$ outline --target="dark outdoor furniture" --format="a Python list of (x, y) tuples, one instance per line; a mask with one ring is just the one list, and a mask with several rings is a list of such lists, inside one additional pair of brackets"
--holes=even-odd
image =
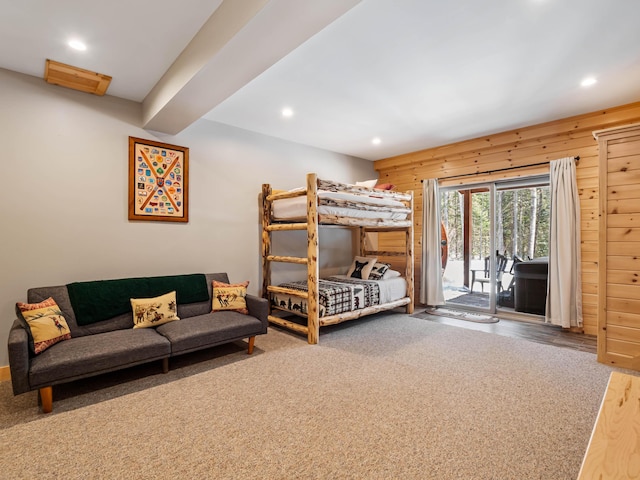
[(517, 263), (514, 268), (515, 290), (515, 311), (535, 314), (540, 315), (545, 315), (547, 291), (548, 263), (548, 257), (541, 257), (528, 261)]
[[(471, 278), (470, 292), (473, 293), (473, 287), (475, 282), (481, 283), (482, 292), (484, 292), (484, 284), (490, 283), (490, 257), (486, 256), (484, 262), (484, 269), (471, 269), (472, 279)], [(496, 279), (497, 291), (500, 292), (503, 290), (502, 279), (508, 261), (507, 257), (496, 252)]]
[(501, 292), (499, 292), (497, 301), (498, 305), (503, 307), (514, 308), (515, 296), (514, 292), (515, 288), (515, 283), (514, 268), (518, 263), (523, 262), (523, 259), (514, 254), (511, 266), (510, 265), (509, 273), (512, 277), (508, 287)]

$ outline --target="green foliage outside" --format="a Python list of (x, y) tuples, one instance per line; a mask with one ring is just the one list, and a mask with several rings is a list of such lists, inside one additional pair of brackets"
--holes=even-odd
[[(496, 212), (496, 225), (495, 246), (497, 250), (511, 259), (514, 254), (524, 259), (547, 256), (549, 245), (549, 228), (550, 194), (548, 186), (501, 191), (497, 191)], [(449, 191), (441, 193), (441, 215), (448, 237), (448, 254), (450, 260), (463, 260), (463, 209), (464, 205), (462, 191)], [(482, 259), (490, 254), (490, 193), (484, 192), (472, 193), (472, 208), (471, 259)]]

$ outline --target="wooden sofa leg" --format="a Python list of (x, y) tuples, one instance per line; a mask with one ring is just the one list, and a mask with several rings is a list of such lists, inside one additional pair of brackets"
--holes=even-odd
[(50, 413), (52, 410), (52, 385), (47, 387), (39, 388), (39, 392), (42, 410), (43, 413)]
[(162, 359), (162, 369), (165, 374), (169, 372), (169, 359), (168, 357)]
[(248, 342), (248, 354), (252, 354), (253, 352), (255, 340), (255, 336), (251, 336), (253, 337), (249, 337)]

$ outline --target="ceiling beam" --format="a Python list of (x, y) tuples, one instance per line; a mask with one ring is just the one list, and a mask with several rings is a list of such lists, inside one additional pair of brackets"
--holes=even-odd
[(349, 10), (362, 0), (329, 0), (317, 1), (283, 0), (224, 0), (143, 101), (143, 128), (168, 134), (177, 134), (197, 120), (303, 43)]

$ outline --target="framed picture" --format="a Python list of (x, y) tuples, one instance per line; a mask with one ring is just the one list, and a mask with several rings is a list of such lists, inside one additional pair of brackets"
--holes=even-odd
[(129, 137), (129, 220), (184, 222), (188, 222), (188, 178), (189, 152), (188, 148), (133, 137)]

